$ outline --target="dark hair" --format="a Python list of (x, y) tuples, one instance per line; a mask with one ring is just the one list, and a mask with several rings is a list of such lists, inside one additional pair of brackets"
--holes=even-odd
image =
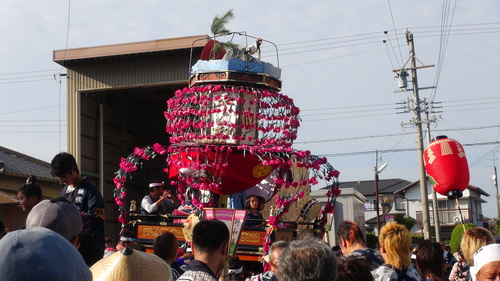
[(76, 173), (79, 174), (80, 173), (75, 159), (73, 155), (70, 154), (65, 152), (61, 152), (54, 157), (51, 162), (51, 174), (56, 177), (59, 177), (67, 173), (72, 173), (72, 169), (74, 168), (76, 169)]
[(40, 187), (36, 182), (36, 178), (35, 176), (31, 176), (27, 179), (26, 184), (25, 184), (20, 187), (18, 191), (25, 195), (27, 197), (36, 196), (36, 197), (40, 202), (42, 198), (42, 191)]
[(339, 258), (337, 280), (364, 281), (370, 281), (375, 279), (371, 273), (372, 265), (364, 258), (353, 256), (352, 255), (348, 256)]
[(215, 251), (221, 247), (225, 243), (229, 241), (229, 232), (228, 228), (225, 223), (219, 220), (202, 220), (196, 224), (193, 229), (192, 241), (197, 252), (211, 253)]
[(340, 224), (338, 229), (336, 233), (337, 240), (343, 239), (347, 241), (348, 243), (353, 244), (356, 242), (363, 245), (366, 245), (364, 235), (357, 223), (349, 221), (342, 221)]
[(178, 255), (178, 249), (179, 245), (176, 237), (172, 232), (165, 231), (155, 238), (153, 244), (153, 251), (155, 255), (156, 255), (168, 263), (172, 261), (175, 261)]
[[(253, 195), (249, 195), (246, 200), (245, 207), (248, 210), (252, 209), (250, 207), (250, 200), (252, 197), (256, 198), (259, 203), (260, 203), (259, 196)], [(258, 207), (257, 208), (258, 210)]]
[(432, 242), (429, 240), (423, 240), (418, 246), (416, 254), (416, 264), (419, 271), (422, 277), (425, 278), (429, 277), (435, 279), (446, 279), (444, 271), (445, 262), (443, 256), (443, 250), (438, 242)]
[(289, 245), (282, 250), (278, 259), (278, 280), (297, 281), (312, 280), (325, 281), (336, 280), (337, 272), (337, 265), (338, 261), (330, 247), (325, 242), (313, 237), (309, 237), (304, 239), (291, 241)]

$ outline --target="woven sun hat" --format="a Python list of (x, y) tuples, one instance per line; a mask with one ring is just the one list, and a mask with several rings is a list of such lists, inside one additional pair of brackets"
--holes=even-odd
[(188, 217), (185, 221), (182, 228), (184, 237), (186, 241), (191, 242), (192, 242), (192, 238), (194, 226), (200, 221), (197, 215), (193, 214), (192, 214), (188, 216)]
[(43, 200), (33, 207), (27, 217), (26, 224), (26, 228), (37, 227), (46, 227), (60, 234), (69, 241), (78, 235), (79, 235), (83, 228), (82, 219), (80, 213), (75, 205), (63, 197)]
[(145, 280), (173, 280), (172, 272), (168, 264), (156, 255), (128, 248), (125, 248), (120, 251), (114, 253), (102, 259), (93, 265), (90, 269), (93, 275), (94, 281), (140, 281)]
[(9, 233), (0, 240), (0, 280), (5, 281), (23, 280), (38, 281), (92, 281), (92, 275), (82, 256), (74, 246), (61, 235), (51, 230), (44, 227), (33, 227), (31, 228), (14, 231)]
[(474, 266), (470, 266), (471, 277), (472, 275), (473, 280), (476, 280), (476, 276), (480, 269), (485, 265), (491, 262), (500, 261), (500, 244), (489, 244), (478, 249), (474, 255)]

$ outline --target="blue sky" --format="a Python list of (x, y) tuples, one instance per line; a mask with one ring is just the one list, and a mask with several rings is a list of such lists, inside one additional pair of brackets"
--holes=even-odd
[[(423, 0), (417, 1), (311, 1), (306, 4), (302, 1), (141, 1), (46, 1), (8, 0), (0, 2), (0, 33), (2, 37), (0, 48), (0, 145), (48, 161), (58, 152), (66, 150), (66, 83), (57, 74), (66, 72), (52, 61), (52, 50), (94, 46), (204, 34), (209, 34), (209, 27), (214, 16), (233, 8), (236, 17), (226, 26), (233, 31), (241, 31), (274, 42), (278, 47), (283, 83), (283, 93), (293, 98), (302, 111), (302, 121), (295, 147), (320, 155), (328, 155), (329, 162), (340, 171), (342, 181), (369, 180), (374, 177), (375, 150), (383, 150), (381, 162), (389, 164), (379, 178), (402, 178), (412, 181), (419, 179), (416, 151), (393, 152), (416, 147), (415, 128), (400, 126), (413, 118), (412, 113), (397, 114), (396, 103), (406, 101), (410, 93), (394, 93), (398, 86), (391, 70), (404, 66), (409, 57), (403, 29), (407, 28), (414, 34), (417, 59), (423, 64), (437, 67), (418, 70), (419, 87), (437, 86), (436, 90), (422, 90), (419, 97), (441, 103), (441, 119), (431, 125), (431, 136), (446, 134), (463, 144), (470, 164), (471, 183), (491, 194), (483, 208), (486, 216), (494, 216), (493, 155), (500, 147), (500, 98), (496, 84), (500, 62), (500, 1), (490, 0), (476, 2)], [(263, 46), (263, 59), (276, 64), (275, 52), (269, 44)]]

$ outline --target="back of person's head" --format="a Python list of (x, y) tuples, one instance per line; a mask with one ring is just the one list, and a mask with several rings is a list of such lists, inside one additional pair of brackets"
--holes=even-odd
[(170, 264), (174, 262), (177, 258), (178, 254), (179, 244), (177, 239), (175, 235), (171, 232), (165, 231), (155, 238), (153, 242), (153, 250), (154, 254), (161, 258)]
[(51, 162), (51, 174), (56, 177), (59, 177), (67, 173), (72, 173), (72, 169), (74, 168), (76, 169), (76, 173), (79, 174), (78, 164), (77, 166), (76, 160), (73, 155), (70, 154), (65, 152), (61, 152), (54, 157)]
[(338, 229), (336, 233), (337, 240), (343, 239), (347, 241), (349, 244), (353, 244), (357, 243), (362, 245), (366, 245), (364, 235), (361, 229), (357, 223), (349, 221), (342, 221), (340, 224)]
[(278, 267), (279, 271), (278, 276), (279, 280), (295, 281), (318, 280), (316, 281), (336, 280), (337, 274), (337, 265), (338, 261), (330, 247), (324, 242), (316, 238), (310, 237), (293, 241), (281, 251), (278, 262)]
[(30, 197), (35, 196), (39, 202), (42, 198), (42, 191), (40, 187), (37, 183), (36, 178), (35, 176), (30, 176), (27, 180), (25, 184), (21, 186), (18, 190), (18, 192), (22, 193), (25, 197)]
[(42, 227), (33, 227), (33, 228), (14, 231), (7, 234), (4, 238), (0, 240), (0, 279), (5, 281), (24, 280), (36, 281), (40, 280), (61, 281), (83, 281), (92, 280), (92, 274), (83, 259), (74, 246), (69, 243), (64, 237), (53, 231)]
[(437, 242), (432, 242), (429, 240), (425, 240), (419, 244), (416, 253), (416, 264), (419, 271), (422, 277), (430, 277), (436, 279), (445, 279), (445, 275), (444, 270), (445, 263), (443, 257), (443, 252), (441, 245)]
[(474, 264), (474, 254), (477, 250), (483, 246), (490, 244), (495, 243), (495, 239), (493, 235), (492, 235), (490, 231), (482, 227), (474, 227), (467, 230), (464, 234), (462, 238), (461, 245), (460, 245), (465, 258), (470, 265)]
[(234, 255), (236, 256), (231, 257), (228, 262), (228, 268), (229, 280), (232, 281), (236, 281), (245, 280), (242, 276), (243, 272), (243, 265), (239, 259), (238, 256)]
[(375, 279), (371, 273), (372, 265), (365, 259), (350, 255), (350, 256), (343, 257), (339, 258), (338, 267), (338, 271), (337, 280), (360, 281), (371, 281)]
[(201, 220), (194, 226), (193, 231), (192, 240), (196, 252), (212, 253), (221, 247), (224, 243), (228, 242), (229, 238), (229, 232), (228, 228), (225, 223), (219, 220)]
[(384, 248), (386, 256), (384, 259), (387, 257), (386, 263), (391, 265), (397, 269), (401, 269), (410, 266), (411, 262), (410, 254), (411, 238), (409, 231), (406, 227), (395, 222), (389, 222), (384, 226), (382, 227), (380, 233), (379, 237), (379, 241), (380, 245)]
[(125, 248), (100, 260), (90, 268), (92, 272), (94, 280), (107, 281), (120, 281), (151, 280), (172, 280), (172, 273), (169, 265), (156, 255), (128, 248)]
[(83, 228), (82, 219), (77, 207), (66, 199), (62, 197), (43, 200), (32, 208), (27, 217), (26, 224), (26, 228), (39, 227), (46, 227), (58, 233), (64, 237), (69, 241), (71, 241), (80, 234)]
[(273, 243), (272, 243), (269, 249), (269, 251), (270, 253), (277, 250), (281, 250), (289, 245), (289, 243), (288, 241), (280, 240), (281, 241), (277, 241)]

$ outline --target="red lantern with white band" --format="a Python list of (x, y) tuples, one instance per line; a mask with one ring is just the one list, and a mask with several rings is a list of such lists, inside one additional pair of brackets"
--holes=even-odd
[(425, 168), (430, 182), (435, 191), (442, 195), (446, 196), (450, 199), (462, 198), (462, 191), (468, 187), (470, 176), (465, 152), (461, 144), (455, 140), (444, 136), (438, 136), (435, 141), (431, 142), (424, 151), (424, 156)]

